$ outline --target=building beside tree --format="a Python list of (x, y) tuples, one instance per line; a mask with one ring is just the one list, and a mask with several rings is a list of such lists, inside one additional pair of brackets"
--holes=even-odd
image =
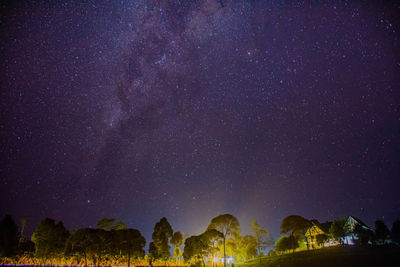
[(339, 243), (331, 238), (330, 239), (329, 230), (332, 223), (332, 222), (319, 223), (318, 221), (314, 220), (312, 222), (312, 226), (308, 228), (305, 234), (306, 242), (308, 250), (309, 249), (319, 248), (329, 246), (336, 245)]
[(346, 221), (344, 225), (345, 236), (341, 237), (341, 243), (347, 245), (353, 245), (363, 243), (367, 244), (372, 242), (370, 240), (374, 232), (373, 230), (359, 219), (352, 216), (349, 216)]

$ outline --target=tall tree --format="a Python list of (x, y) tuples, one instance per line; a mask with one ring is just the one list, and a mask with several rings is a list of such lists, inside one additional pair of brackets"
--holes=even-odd
[(206, 256), (208, 246), (207, 245), (206, 240), (203, 235), (199, 235), (197, 236), (192, 236), (186, 239), (185, 242), (183, 256), (185, 261), (194, 260), (197, 264), (200, 260), (202, 262), (205, 267), (204, 258), (205, 254)]
[(168, 221), (164, 216), (160, 221), (156, 223), (152, 236), (152, 241), (149, 246), (149, 251), (152, 258), (162, 260), (167, 260), (170, 256), (170, 251), (169, 240), (172, 236), (173, 232), (172, 228)]
[(239, 221), (233, 215), (229, 214), (222, 214), (212, 219), (207, 229), (207, 230), (214, 229), (221, 233), (222, 235), (223, 240), (224, 256), (224, 267), (226, 267), (226, 240), (228, 237), (232, 237), (239, 236), (240, 234), (240, 228)]
[(342, 240), (341, 237), (345, 236), (346, 234), (345, 228), (344, 228), (346, 220), (345, 218), (338, 220), (334, 220), (331, 225), (329, 231), (333, 238), (337, 239), (341, 244)]
[(378, 241), (378, 240), (384, 242), (385, 239), (390, 235), (390, 231), (389, 230), (385, 224), (382, 220), (376, 220), (375, 223), (375, 240)]
[(49, 218), (46, 218), (40, 222), (32, 236), (31, 240), (35, 243), (36, 255), (39, 257), (43, 257), (45, 258), (50, 256), (53, 254), (62, 253), (64, 249), (66, 241), (69, 235), (68, 229), (66, 229), (61, 221), (56, 224), (54, 220)]
[(400, 242), (400, 220), (396, 220), (393, 224), (391, 230), (392, 239), (397, 242)]
[(66, 243), (65, 250), (66, 255), (72, 254), (76, 254), (83, 255), (85, 260), (85, 266), (87, 266), (87, 258), (92, 258), (94, 263), (96, 260), (96, 256), (101, 253), (101, 240), (99, 236), (99, 231), (104, 231), (106, 230), (98, 229), (85, 228), (83, 229), (79, 229), (74, 232), (68, 239)]
[(257, 251), (259, 255), (261, 251), (261, 250), (265, 250), (268, 247), (272, 245), (273, 245), (274, 242), (272, 237), (268, 229), (262, 228), (257, 221), (252, 221), (252, 231), (256, 239), (257, 245)]
[(212, 258), (214, 258), (215, 254), (219, 251), (218, 244), (219, 246), (219, 242), (223, 240), (223, 238), (222, 234), (218, 231), (214, 229), (209, 229), (201, 235), (203, 242), (206, 245), (205, 254), (206, 255)]
[(17, 250), (18, 242), (18, 227), (12, 218), (11, 215), (5, 215), (5, 216), (0, 222), (0, 256), (11, 256), (15, 254)]
[(123, 229), (121, 230), (112, 231), (112, 234), (116, 236), (117, 243), (116, 246), (119, 249), (120, 253), (128, 256), (128, 266), (130, 266), (130, 260), (132, 256), (136, 258), (139, 257), (143, 257), (145, 254), (144, 248), (146, 243), (146, 239), (141, 235), (140, 231), (133, 229)]

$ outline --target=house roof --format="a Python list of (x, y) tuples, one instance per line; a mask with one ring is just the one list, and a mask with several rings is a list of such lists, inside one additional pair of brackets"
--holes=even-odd
[(332, 223), (333, 222), (328, 222), (320, 223), (320, 222), (316, 220), (312, 220), (312, 225), (309, 227), (306, 233), (310, 230), (309, 229), (310, 229), (315, 226), (317, 227), (323, 232), (327, 234), (329, 233), (329, 229)]
[(356, 223), (357, 224), (366, 229), (372, 230), (371, 228), (364, 223), (359, 219), (355, 217), (351, 216), (349, 216), (346, 221), (345, 223), (345, 227), (351, 232), (354, 231), (355, 227)]

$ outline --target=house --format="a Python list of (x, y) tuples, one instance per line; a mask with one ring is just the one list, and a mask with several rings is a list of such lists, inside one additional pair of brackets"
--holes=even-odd
[[(346, 221), (344, 225), (344, 229), (346, 233), (346, 235), (342, 237), (341, 238), (341, 243), (343, 244), (350, 245), (354, 245), (361, 238), (360, 233), (361, 235), (361, 232), (369, 234), (373, 234), (373, 230), (360, 220), (354, 217), (350, 216), (349, 216)], [(370, 242), (369, 240), (368, 243)]]
[(311, 226), (307, 230), (304, 235), (306, 239), (307, 248), (312, 249), (331, 246), (335, 246), (340, 244), (349, 245), (353, 245), (357, 243), (372, 244), (371, 239), (373, 234), (373, 230), (360, 220), (350, 215), (346, 220), (344, 224), (344, 229), (345, 235), (339, 238), (339, 240), (330, 237), (329, 230), (332, 223), (330, 222), (321, 223), (316, 220), (311, 220)]
[[(331, 222), (320, 223), (315, 220), (311, 220), (312, 226), (308, 228), (305, 234), (306, 241), (307, 247), (308, 249), (317, 248), (328, 246), (331, 246), (332, 240), (328, 238), (329, 233), (329, 229), (331, 225)], [(323, 237), (323, 240), (317, 240), (319, 239), (318, 235), (319, 236)]]

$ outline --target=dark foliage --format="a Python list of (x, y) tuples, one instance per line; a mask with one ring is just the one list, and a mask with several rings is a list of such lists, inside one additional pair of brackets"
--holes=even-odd
[(300, 234), (304, 234), (308, 227), (312, 225), (310, 221), (306, 219), (301, 216), (295, 215), (290, 215), (283, 219), (283, 220), (280, 227), (282, 233)]
[(389, 237), (390, 233), (389, 229), (387, 227), (383, 221), (381, 220), (376, 220), (375, 223), (375, 241), (382, 241), (382, 242), (387, 238)]
[(357, 224), (354, 230), (354, 232), (357, 236), (359, 238), (355, 240), (357, 245), (362, 246), (367, 246), (370, 240), (371, 241), (372, 241), (374, 234), (371, 230), (364, 227), (359, 224)]
[(400, 221), (398, 220), (397, 220), (393, 223), (392, 227), (391, 232), (392, 239), (396, 242), (400, 243)]
[(46, 218), (40, 222), (32, 236), (32, 240), (35, 244), (35, 250), (36, 256), (41, 257), (48, 257), (53, 254), (62, 253), (64, 250), (66, 241), (69, 236), (68, 230), (66, 229), (61, 221), (56, 224), (54, 220), (49, 218)]
[(18, 244), (18, 227), (11, 217), (11, 215), (6, 215), (0, 222), (0, 256), (12, 256), (17, 252)]
[(291, 235), (287, 236), (283, 236), (277, 240), (276, 244), (275, 245), (276, 251), (285, 251), (290, 250), (294, 251), (295, 249), (299, 247), (299, 243), (298, 245), (299, 240), (299, 236), (294, 235)]

